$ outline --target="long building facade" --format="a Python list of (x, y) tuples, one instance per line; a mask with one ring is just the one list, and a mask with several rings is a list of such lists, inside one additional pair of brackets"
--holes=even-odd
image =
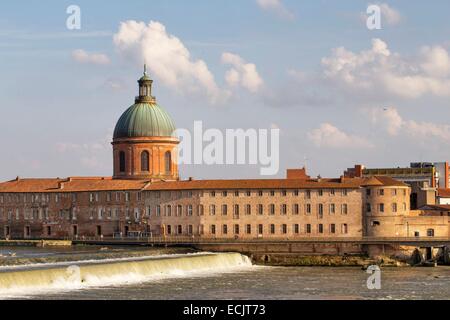
[(0, 237), (11, 239), (52, 239), (98, 237), (108, 238), (147, 237), (181, 237), (239, 239), (276, 239), (291, 240), (307, 238), (417, 237), (450, 237), (450, 209), (431, 207), (421, 210), (411, 210), (411, 188), (406, 184), (386, 176), (360, 177), (321, 178), (313, 179), (307, 176), (304, 169), (289, 170), (286, 179), (226, 180), (180, 180), (177, 162), (177, 148), (179, 141), (173, 134), (175, 126), (169, 115), (157, 103), (152, 94), (152, 81), (144, 71), (144, 76), (139, 79), (139, 95), (132, 106), (126, 110), (117, 122), (112, 143), (113, 149), (113, 177), (72, 177), (64, 179), (26, 179), (18, 177), (13, 180), (0, 183)]

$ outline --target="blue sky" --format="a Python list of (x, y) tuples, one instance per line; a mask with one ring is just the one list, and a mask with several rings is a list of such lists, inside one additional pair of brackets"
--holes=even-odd
[[(374, 2), (382, 7), (382, 30), (367, 30), (364, 17), (369, 1), (297, 1), (291, 0), (191, 1), (156, 1), (30, 1), (25, 4), (0, 3), (0, 102), (1, 158), (0, 180), (7, 180), (18, 176), (47, 177), (82, 175), (112, 175), (110, 139), (115, 123), (123, 111), (132, 104), (137, 91), (136, 82), (142, 71), (142, 56), (150, 60), (150, 72), (155, 81), (154, 92), (160, 104), (169, 111), (179, 128), (192, 128), (194, 120), (202, 120), (206, 128), (281, 128), (280, 177), (286, 168), (303, 166), (306, 157), (310, 175), (339, 176), (344, 169), (360, 162), (369, 167), (406, 166), (412, 161), (441, 161), (449, 159), (450, 129), (448, 124), (450, 89), (450, 23), (447, 16), (450, 6), (449, 1), (434, 1), (432, 6), (422, 1), (392, 1)], [(181, 167), (183, 177), (216, 178), (259, 177), (259, 166), (192, 166)], [(137, 45), (129, 43), (131, 20), (144, 23), (142, 34), (152, 37), (156, 29), (163, 26), (166, 46), (141, 42)], [(66, 9), (71, 3), (81, 7), (81, 30), (68, 30)], [(233, 68), (243, 75), (249, 65), (255, 67), (248, 84), (232, 83), (226, 74)], [(174, 36), (189, 55), (185, 65), (177, 66), (179, 47), (174, 48)], [(169, 68), (182, 79), (173, 84), (160, 67)], [(238, 65), (224, 62), (223, 53), (230, 53), (239, 58)], [(200, 61), (207, 67), (208, 77), (200, 73), (195, 64)], [(160, 61), (158, 57), (170, 57), (169, 61)], [(113, 39), (119, 35), (123, 41), (119, 43)], [(211, 101), (217, 93), (218, 101)]]

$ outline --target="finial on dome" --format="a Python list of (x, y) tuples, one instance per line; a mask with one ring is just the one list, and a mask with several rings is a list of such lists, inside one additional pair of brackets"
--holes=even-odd
[(144, 73), (143, 73), (146, 77), (147, 75), (147, 66), (145, 62), (144, 65)]

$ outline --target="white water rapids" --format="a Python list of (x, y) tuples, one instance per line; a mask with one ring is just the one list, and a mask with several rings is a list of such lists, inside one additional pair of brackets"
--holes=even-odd
[(248, 268), (252, 266), (250, 259), (238, 253), (204, 253), (202, 254), (192, 254), (131, 259), (111, 259), (107, 261), (83, 263), (44, 264), (25, 266), (14, 268), (8, 267), (0, 268), (0, 298), (5, 298), (17, 296), (25, 296), (57, 291), (76, 290), (93, 287), (124, 285), (168, 278), (208, 275), (214, 273), (232, 271)]

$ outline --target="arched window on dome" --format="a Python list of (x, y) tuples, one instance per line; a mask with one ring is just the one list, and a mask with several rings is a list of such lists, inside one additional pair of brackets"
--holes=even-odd
[(119, 156), (119, 171), (121, 172), (125, 172), (126, 168), (125, 153), (124, 151), (120, 151)]
[(172, 165), (171, 167), (172, 161), (171, 152), (169, 151), (168, 150), (165, 154), (165, 170), (166, 174), (171, 174), (172, 170)]
[(149, 156), (149, 152), (147, 151), (143, 151), (141, 154), (141, 171), (144, 172), (148, 172), (149, 170), (149, 161), (150, 157)]

